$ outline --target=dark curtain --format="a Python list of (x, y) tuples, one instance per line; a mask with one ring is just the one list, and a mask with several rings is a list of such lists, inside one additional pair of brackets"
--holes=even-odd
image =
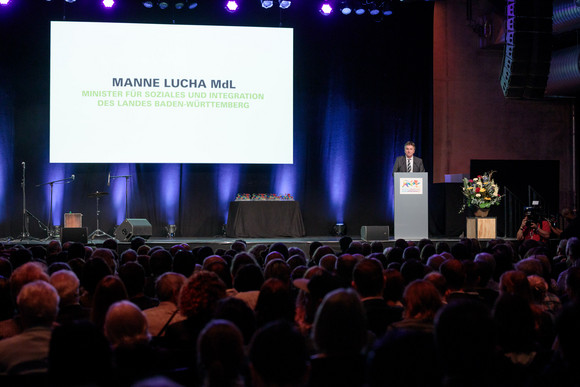
[[(57, 172), (64, 177), (75, 173), (75, 182), (61, 187), (53, 205), (55, 224), (62, 224), (63, 212), (81, 212), (90, 232), (96, 228), (96, 202), (87, 196), (94, 191), (116, 190), (101, 200), (100, 228), (110, 233), (124, 215), (124, 179), (116, 179), (110, 187), (106, 186), (107, 174), (113, 170), (131, 173), (128, 194), (129, 218), (146, 218), (152, 223), (154, 235), (164, 235), (164, 226), (175, 221), (179, 236), (221, 236), (229, 201), (238, 193), (290, 193), (300, 202), (307, 234), (313, 236), (328, 235), (335, 222), (345, 222), (350, 235), (358, 235), (361, 225), (384, 225), (393, 223), (393, 189), (392, 168), (395, 158), (403, 153), (403, 144), (410, 139), (417, 143), (417, 155), (423, 158), (428, 172), (432, 165), (432, 50), (433, 4), (428, 1), (406, 4), (379, 23), (367, 16), (341, 15), (338, 11), (330, 17), (321, 17), (312, 1), (295, 1), (287, 11), (261, 9), (258, 1), (244, 1), (246, 8), (238, 14), (227, 14), (218, 1), (201, 1), (197, 10), (187, 12), (147, 10), (137, 1), (118, 1), (114, 10), (104, 11), (97, 0), (93, 3), (53, 4), (58, 2), (21, 0), (0, 9), (0, 32), (4, 38), (0, 52), (0, 237), (17, 236), (22, 229), (21, 162), (27, 162), (27, 208), (42, 221), (47, 221), (50, 204), (47, 188), (34, 186), (51, 179)], [(70, 20), (221, 25), (277, 26), (294, 27), (294, 165), (180, 165), (136, 164), (132, 165), (86, 164), (55, 165), (48, 163), (50, 60), (50, 20)], [(42, 237), (42, 232), (32, 221), (31, 234)], [(154, 143), (142, 152), (155, 152)], [(91, 147), (90, 136), (82, 146)], [(276, 192), (287, 186), (292, 192)], [(220, 152), (220, 144), (215, 144), (215, 151)]]

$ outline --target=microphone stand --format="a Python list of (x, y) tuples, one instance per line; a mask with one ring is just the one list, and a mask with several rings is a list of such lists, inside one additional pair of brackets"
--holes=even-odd
[(22, 178), (21, 182), (22, 192), (22, 201), (23, 205), (22, 212), (22, 233), (14, 240), (22, 242), (28, 240), (40, 240), (37, 238), (31, 238), (29, 231), (29, 221), (28, 214), (32, 215), (26, 208), (26, 177), (25, 170), (26, 166), (25, 162), (22, 162)]
[(53, 216), (53, 187), (55, 183), (69, 183), (74, 180), (74, 175), (70, 176), (72, 177), (52, 181), (36, 185), (36, 187), (40, 187), (46, 185), (50, 185), (50, 200), (49, 215), (47, 229), (47, 236), (44, 240), (51, 240), (59, 236), (59, 232), (55, 232), (55, 227), (54, 227), (52, 218)]

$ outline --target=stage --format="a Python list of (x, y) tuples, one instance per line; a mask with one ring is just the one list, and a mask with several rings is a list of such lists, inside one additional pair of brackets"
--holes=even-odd
[[(332, 248), (337, 252), (340, 252), (339, 241), (340, 237), (328, 236), (308, 236), (297, 238), (242, 238), (247, 244), (248, 251), (253, 245), (264, 244), (269, 245), (279, 241), (290, 247), (297, 247), (308, 253), (310, 245), (315, 242), (319, 242)], [(210, 246), (214, 251), (217, 249), (229, 249), (233, 242), (241, 238), (216, 237), (210, 238), (182, 237), (171, 238), (152, 237), (147, 240), (147, 246), (161, 246), (167, 249), (174, 245), (179, 244), (186, 243), (192, 248), (203, 246)], [(18, 245), (22, 245), (28, 247), (38, 245), (47, 245), (49, 240), (38, 240), (30, 239), (22, 241), (16, 240), (4, 240), (0, 239), (0, 243), (3, 243), (7, 247)], [(446, 242), (451, 246), (459, 241), (459, 238), (434, 238), (430, 239), (435, 243), (440, 242)], [(89, 240), (86, 245), (94, 247), (101, 247), (104, 239), (96, 239), (94, 240)], [(121, 252), (130, 248), (130, 242), (118, 242), (118, 251)], [(380, 240), (385, 248), (394, 246), (395, 239), (391, 238), (387, 240)], [(351, 236), (354, 241), (362, 241), (359, 236)]]

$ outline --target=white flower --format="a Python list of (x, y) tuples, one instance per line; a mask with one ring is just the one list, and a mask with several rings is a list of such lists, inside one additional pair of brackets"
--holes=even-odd
[(480, 196), (481, 198), (481, 194), (477, 193), (475, 196), (479, 198)]

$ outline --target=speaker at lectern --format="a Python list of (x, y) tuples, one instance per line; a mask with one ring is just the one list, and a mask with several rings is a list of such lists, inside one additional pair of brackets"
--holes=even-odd
[(395, 210), (394, 235), (395, 239), (416, 240), (428, 238), (428, 172), (418, 172), (404, 173), (398, 172), (394, 174), (394, 184), (395, 188), (394, 203)]

